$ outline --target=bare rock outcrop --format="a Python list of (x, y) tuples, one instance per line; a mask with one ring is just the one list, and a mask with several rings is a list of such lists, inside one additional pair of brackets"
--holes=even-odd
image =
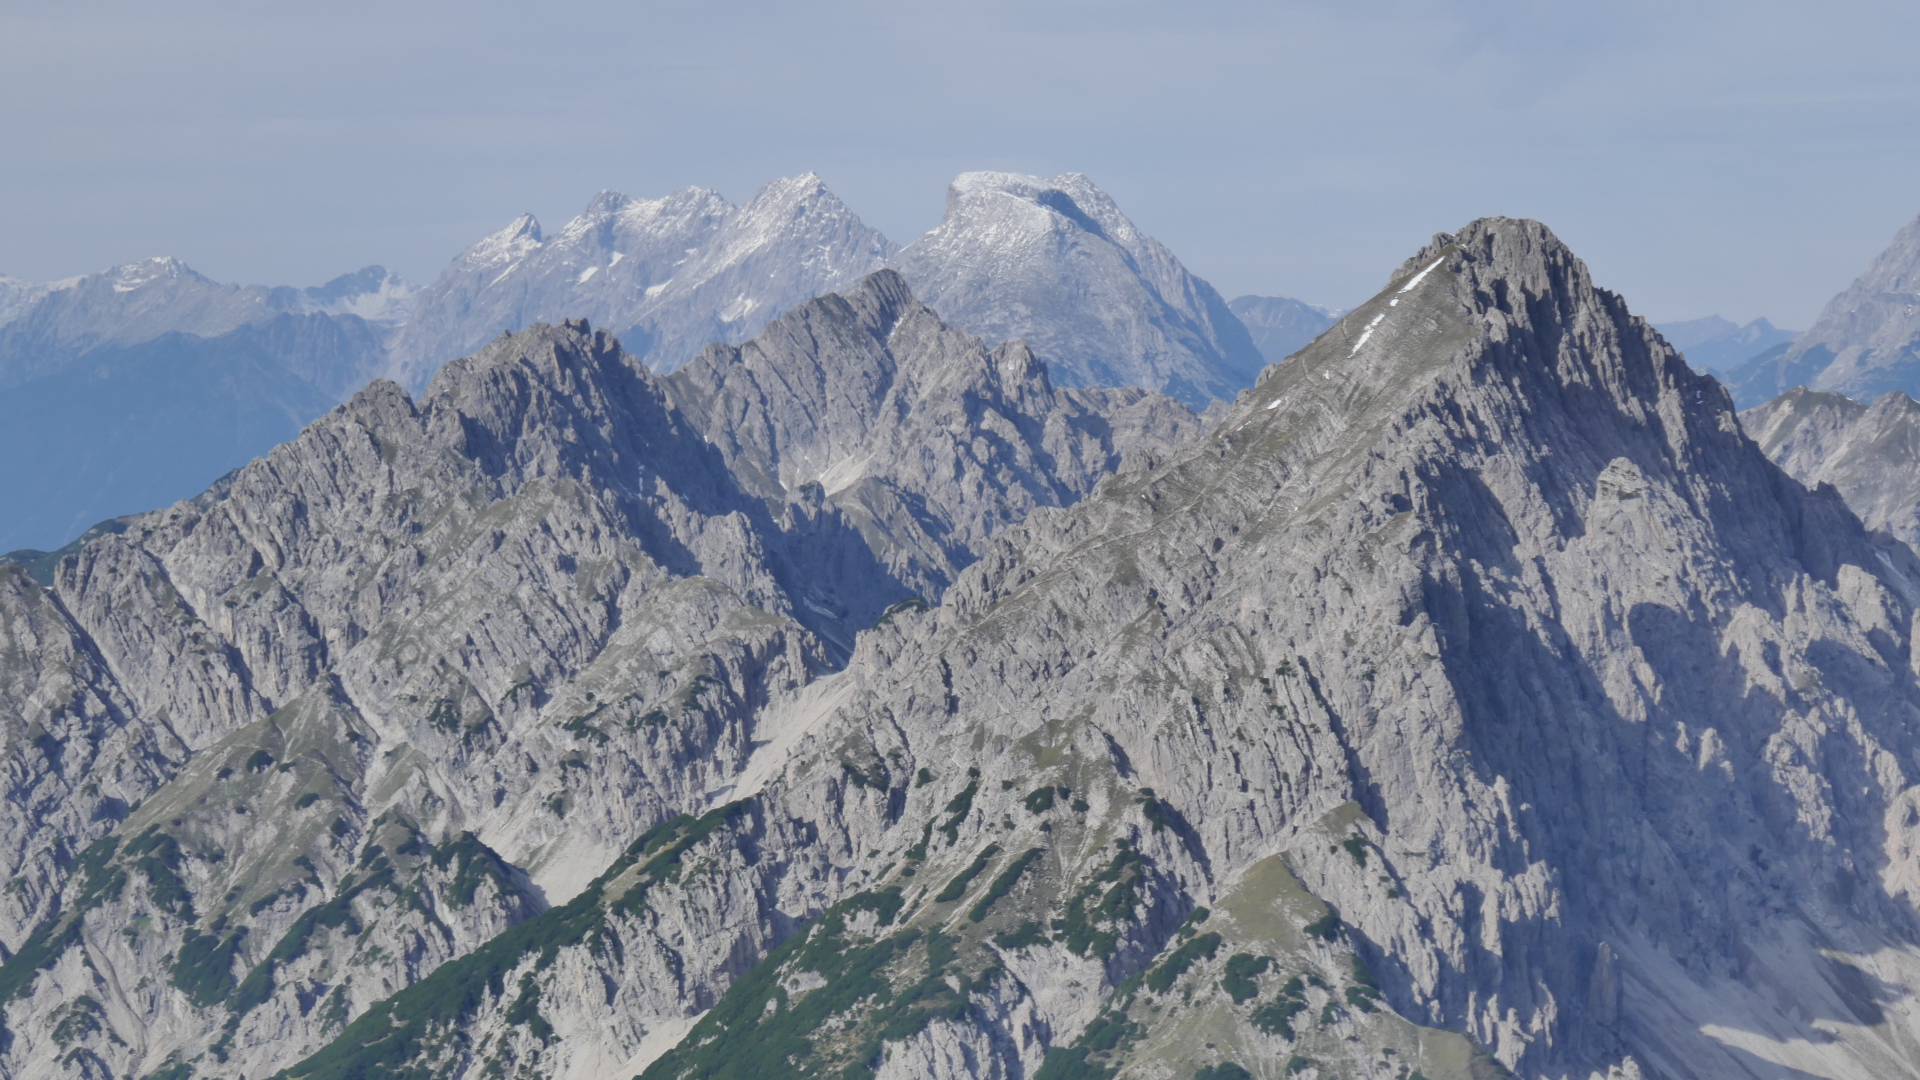
[[(1112, 477), (1081, 503), (1001, 532), (930, 611), (900, 613), (861, 637), (849, 666), (763, 712), (764, 742), (704, 815), (689, 815), (632, 847), (564, 912), (547, 912), (497, 953), (442, 969), (474, 993), (452, 1011), (422, 983), (286, 1075), (589, 1075), (611, 1063), (658, 1078), (805, 1069), (941, 1076), (1427, 1075), (1544, 1077), (1778, 1075), (1912, 1076), (1920, 975), (1910, 829), (1920, 712), (1911, 629), (1920, 606), (1920, 558), (1862, 525), (1833, 491), (1800, 486), (1744, 435), (1727, 393), (1687, 364), (1538, 223), (1491, 218), (1433, 240), (1373, 299), (1238, 400), (1222, 425), (1157, 468)], [(608, 1006), (578, 988), (618, 987)]]
[(1740, 414), (1743, 425), (1770, 458), (1808, 487), (1831, 483), (1867, 527), (1884, 530), (1913, 545), (1920, 545), (1920, 405), (1900, 391), (1888, 391), (1869, 406), (1840, 394), (1797, 388)]
[[(495, 956), (538, 911), (568, 912), (638, 838), (736, 782), (769, 735), (761, 717), (843, 663), (857, 636), (902, 599), (929, 599), (1002, 528), (1038, 506), (1062, 506), (1129, 461), (1165, 458), (1196, 423), (1183, 406), (1144, 392), (1054, 392), (1035, 362), (1004, 363), (930, 314), (884, 273), (848, 293), (808, 302), (757, 343), (671, 382), (583, 322), (532, 327), (442, 368), (418, 401), (379, 381), (200, 498), (134, 518), (59, 562), (51, 591), (6, 568), (6, 737), (22, 749), (13, 797), (26, 819), (5, 837), (8, 864), (25, 882), (7, 908), (10, 958), (0, 974), (7, 1074), (260, 1076), (318, 1049), (393, 995), (462, 956)], [(691, 386), (742, 387), (720, 364), (753, 364), (754, 378), (874, 399), (811, 430), (819, 444), (891, 452), (898, 429), (939, 422), (955, 448), (942, 472), (880, 460), (850, 472), (887, 486), (896, 502), (861, 521), (804, 484), (790, 496), (745, 469), (718, 416), (680, 405)], [(791, 926), (749, 889), (715, 910), (698, 949), (665, 962), (714, 996)], [(866, 545), (865, 535), (935, 536), (926, 572)], [(853, 315), (880, 305), (896, 314), (870, 350), (877, 327)], [(765, 431), (782, 432), (793, 416), (776, 408)], [(779, 454), (800, 444), (784, 434), (764, 446)], [(781, 839), (804, 862), (808, 837)]]

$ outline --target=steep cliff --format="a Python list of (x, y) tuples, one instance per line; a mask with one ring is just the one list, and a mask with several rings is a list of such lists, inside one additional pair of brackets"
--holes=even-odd
[(1491, 218), (1434, 240), (1374, 298), (1239, 399), (1223, 425), (1159, 468), (1109, 479), (1086, 501), (1003, 532), (930, 612), (900, 612), (863, 637), (848, 668), (765, 710), (765, 743), (693, 813), (639, 840), (573, 900), (397, 996), (285, 1075), (748, 1076), (776, 1072), (900, 1076), (1498, 1076), (1913, 1076), (1919, 976), (1912, 825), (1920, 697), (1912, 641), (1920, 563), (1906, 546), (1868, 532), (1831, 491), (1806, 491), (1747, 439), (1720, 384), (1695, 372), (1539, 224)]
[(893, 522), (864, 503), (876, 534), (928, 531), (943, 575), (1034, 505), (1059, 505), (1093, 479), (1060, 466), (1067, 482), (1025, 476), (1037, 453), (1093, 474), (1121, 468), (1129, 452), (1164, 458), (1194, 422), (1183, 407), (1158, 396), (1051, 391), (1042, 365), (1002, 363), (880, 274), (844, 297), (803, 304), (770, 332), (671, 383), (583, 323), (535, 327), (444, 367), (419, 402), (379, 381), (201, 498), (129, 520), (60, 563), (50, 592), (8, 568), (4, 730), (19, 752), (14, 798), (36, 817), (9, 832), (4, 854), (22, 884), (8, 895), (2, 1064), (12, 1074), (261, 1075), (323, 1045), (342, 1025), (549, 906), (575, 897), (648, 828), (736, 779), (759, 742), (767, 705), (790, 698), (843, 659), (857, 632), (938, 579), (896, 573), (844, 511), (805, 486), (790, 499), (729, 466), (712, 415), (692, 415), (674, 403), (693, 389), (744, 385), (719, 370), (724, 356), (773, 382), (812, 382), (829, 400), (868, 397), (848, 414), (886, 420), (843, 437), (833, 422), (817, 428), (820, 445), (886, 447), (886, 432), (941, 422), (953, 448), (944, 473), (895, 461), (848, 471), (884, 484), (917, 517)]
[(1775, 462), (1806, 485), (1832, 484), (1867, 527), (1885, 530), (1912, 545), (1920, 545), (1920, 405), (1900, 391), (1889, 391), (1869, 405), (1838, 394), (1813, 391), (1800, 387), (1740, 414), (1746, 430)]

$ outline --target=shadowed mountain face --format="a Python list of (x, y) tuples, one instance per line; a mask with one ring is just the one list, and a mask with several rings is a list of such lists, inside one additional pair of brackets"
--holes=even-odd
[[(608, 1061), (663, 1077), (742, 1074), (797, 1060), (822, 1071), (869, 1064), (882, 1076), (1164, 1074), (1297, 1059), (1342, 1074), (1498, 1075), (1460, 1030), (1522, 1075), (1909, 1075), (1915, 968), (1907, 805), (1916, 746), (1910, 626), (1920, 566), (1903, 546), (1869, 536), (1832, 494), (1808, 494), (1746, 440), (1719, 385), (1693, 372), (1537, 224), (1491, 220), (1434, 241), (1375, 298), (1241, 399), (1217, 431), (1159, 469), (1114, 480), (1067, 513), (1030, 517), (924, 615), (900, 614), (863, 639), (849, 668), (764, 714), (769, 743), (715, 799), (743, 799), (665, 830), (622, 856), (565, 913), (543, 915), (510, 950), (444, 968), (445, 991), (408, 990), (294, 1072), (314, 1076), (393, 1075), (410, 1059), (450, 1076), (507, 1060), (569, 1076)], [(687, 964), (730, 986), (706, 1017), (643, 975), (685, 961), (692, 927), (760, 927), (825, 912), (749, 972)], [(524, 986), (464, 1013), (439, 1004), (454, 986)], [(536, 989), (547, 1030), (513, 1016)], [(620, 986), (610, 1006), (574, 987)]]
[(1867, 527), (1885, 530), (1910, 544), (1920, 546), (1920, 405), (1903, 393), (1893, 390), (1868, 405), (1839, 394), (1815, 392), (1801, 386), (1740, 415), (1745, 429), (1775, 462), (1806, 485), (1832, 484)]
[(390, 376), (416, 390), (445, 362), (469, 354), (496, 336), (543, 321), (583, 318), (614, 333), (631, 352), (656, 370), (672, 371), (715, 341), (739, 343), (753, 336), (784, 311), (824, 292), (849, 287), (882, 264), (896, 249), (884, 236), (867, 227), (812, 174), (772, 182), (744, 206), (735, 207), (710, 190), (687, 188), (657, 200), (636, 200), (612, 191), (601, 193), (558, 234), (548, 238), (529, 214), (466, 250), (420, 296), (413, 317), (396, 339)]
[(1920, 687), (1911, 632), (1920, 609), (1920, 556), (1784, 473), (1743, 432), (1730, 402), (1538, 223), (1490, 218), (1433, 239), (1371, 299), (1238, 397), (1215, 428), (1182, 438), (1171, 402), (1058, 391), (1021, 348), (990, 349), (942, 324), (889, 273), (790, 312), (757, 338), (661, 377), (582, 324), (535, 327), (444, 368), (418, 403), (381, 382), (203, 498), (135, 519), (61, 562), (51, 592), (0, 570), (0, 694), (25, 818), (8, 841), (0, 995), (8, 1074), (42, 1077), (83, 1062), (104, 1074), (338, 1078), (531, 1076), (1232, 1077), (1259, 1075), (1914, 1077), (1920, 982)]
[(1757, 406), (1795, 386), (1840, 393), (1865, 402), (1893, 390), (1920, 396), (1920, 220), (1919, 216), (1896, 234), (1888, 248), (1875, 258), (1863, 274), (1828, 304), (1812, 328), (1782, 349), (1760, 354), (1729, 373), (1727, 377), (1742, 408)]
[[(919, 607), (1031, 510), (1068, 504), (1113, 470), (1161, 461), (1195, 424), (1184, 406), (1145, 392), (1056, 391), (1022, 350), (990, 351), (919, 306), (896, 275), (882, 272), (846, 294), (807, 302), (742, 349), (717, 349), (674, 377), (659, 377), (584, 322), (531, 328), (443, 368), (419, 402), (380, 381), (198, 499), (134, 518), (60, 562), (50, 591), (0, 566), (0, 732), (15, 751), (14, 806), (0, 859), (12, 887), (0, 895), (5, 1072), (33, 1077), (76, 1060), (117, 1075), (263, 1075), (315, 1050), (382, 999), (582, 890), (645, 830), (734, 781), (765, 734), (756, 717), (843, 663), (855, 637), (903, 599)], [(711, 927), (688, 966), (710, 998), (714, 966), (770, 945), (787, 923)]]
[(956, 325), (991, 342), (1024, 339), (1062, 385), (1140, 386), (1162, 391), (1199, 409), (1215, 398), (1228, 398), (1250, 383), (1265, 361), (1242, 325), (1210, 285), (1188, 272), (1166, 248), (1138, 231), (1104, 192), (1078, 173), (1049, 178), (983, 172), (963, 174), (950, 186), (943, 222), (890, 260), (922, 299)]
[(763, 499), (830, 503), (852, 521), (895, 578), (921, 597), (937, 597), (995, 533), (1039, 508), (1068, 506), (1110, 473), (1153, 464), (1172, 446), (1198, 432), (1192, 411), (1162, 395), (1136, 389), (1055, 389), (1044, 366), (1018, 341), (989, 351), (974, 337), (948, 326), (914, 298), (898, 273), (882, 270), (847, 295), (807, 305), (743, 347), (714, 346), (663, 382), (670, 400), (710, 441), (740, 484)]

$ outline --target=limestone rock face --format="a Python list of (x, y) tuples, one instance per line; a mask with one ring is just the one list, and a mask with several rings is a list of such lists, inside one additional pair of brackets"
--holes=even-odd
[(1832, 484), (1867, 527), (1884, 530), (1913, 545), (1920, 546), (1920, 406), (1904, 393), (1890, 390), (1868, 406), (1840, 394), (1811, 391), (1801, 386), (1741, 414), (1744, 427), (1766, 453), (1785, 470), (1806, 485)]
[[(262, 1076), (323, 1047), (357, 1016), (548, 908), (565, 913), (649, 827), (705, 806), (770, 738), (759, 721), (773, 701), (795, 699), (896, 602), (939, 587), (1036, 506), (1064, 506), (1096, 476), (1169, 456), (1195, 420), (1181, 405), (1143, 392), (1056, 392), (1025, 354), (989, 352), (941, 324), (889, 274), (804, 305), (759, 342), (669, 381), (584, 323), (542, 324), (443, 367), (419, 401), (379, 381), (195, 501), (130, 519), (58, 563), (51, 591), (3, 569), (5, 681), (0, 681), (7, 744), (18, 748), (6, 866), (24, 883), (9, 892), (0, 972), (6, 1074)], [(676, 402), (706, 385), (706, 400), (731, 402), (749, 381), (718, 370), (727, 356), (768, 385), (811, 381), (825, 400), (872, 399), (809, 430), (817, 445), (886, 449), (885, 432), (938, 423), (952, 444), (943, 473), (876, 462), (849, 471), (886, 485), (895, 504), (863, 506), (873, 535), (932, 535), (932, 570), (867, 547), (861, 527), (817, 486), (789, 497), (734, 469), (717, 413), (690, 413)], [(654, 989), (683, 1015), (688, 1001), (710, 1000), (792, 927), (742, 893), (700, 927), (683, 990)], [(804, 443), (772, 409), (775, 454)], [(780, 839), (804, 861), (804, 836)]]
[(1893, 389), (1920, 396), (1920, 216), (1899, 231), (1890, 244), (1847, 289), (1832, 299), (1811, 328), (1783, 349), (1760, 354), (1727, 374), (1741, 407), (1754, 407), (1795, 386), (1840, 393), (1861, 401), (1872, 400)]
[(895, 577), (923, 597), (937, 597), (997, 531), (1038, 509), (1075, 503), (1108, 474), (1147, 466), (1199, 430), (1196, 416), (1169, 397), (1136, 389), (1056, 389), (1045, 366), (1019, 341), (990, 350), (915, 299), (898, 273), (882, 270), (846, 295), (803, 306), (742, 348), (716, 346), (663, 382), (671, 401), (707, 437), (738, 482), (763, 499), (825, 500), (852, 520)]
[(1748, 440), (1720, 384), (1693, 370), (1538, 223), (1491, 218), (1435, 239), (1372, 300), (1237, 400), (1221, 425), (1155, 467), (1105, 479), (1088, 499), (1000, 532), (929, 611), (900, 611), (860, 638), (846, 668), (768, 701), (746, 762), (694, 812), (635, 842), (565, 908), (551, 911), (381, 1006), (287, 1075), (585, 1076), (630, 1070), (652, 1078), (865, 1068), (887, 1076), (1232, 1076), (1289, 1070), (1360, 1076), (1912, 1076), (1919, 969), (1910, 829), (1920, 712), (1912, 640), (1920, 562), (1904, 544), (1865, 529), (1833, 491), (1804, 489)]
[[(888, 272), (787, 313), (758, 338), (661, 376), (582, 323), (534, 327), (444, 367), (418, 401), (381, 382), (200, 499), (140, 517), (62, 561), (50, 592), (11, 572), (4, 633), (73, 660), (5, 663), (8, 729), (95, 737), (107, 750), (22, 771), (44, 806), (115, 761), (146, 796), (44, 856), (24, 832), (5, 851), (38, 877), (15, 918), (30, 931), (0, 971), (1, 1066), (11, 1075), (660, 1078), (792, 1074), (964, 1077), (1481, 1077), (1916, 1076), (1920, 974), (1920, 674), (1920, 555), (1767, 459), (1717, 381), (1695, 371), (1539, 223), (1490, 218), (1433, 239), (1370, 300), (1238, 397), (1204, 433), (1162, 398), (1060, 392), (1024, 348), (990, 349), (945, 325)], [(51, 714), (74, 680), (88, 687), (80, 709)]]
[(604, 191), (557, 234), (548, 238), (529, 214), (469, 248), (419, 294), (412, 317), (396, 338), (389, 376), (410, 389), (421, 388), (442, 364), (477, 350), (494, 336), (542, 322), (581, 318), (614, 333), (629, 351), (657, 370), (671, 370), (691, 359), (713, 340), (740, 344), (788, 309), (819, 294), (851, 286), (883, 263), (896, 249), (884, 236), (866, 226), (811, 173), (770, 183), (744, 206), (734, 206), (712, 191), (689, 187), (654, 201)]
[(1198, 409), (1214, 399), (1228, 398), (1251, 383), (1265, 361), (1242, 325), (1211, 285), (1190, 273), (1163, 245), (1138, 231), (1108, 195), (1078, 173), (1045, 179), (1004, 173), (963, 173), (949, 188), (945, 217), (937, 228), (899, 252), (891, 261), (923, 300), (953, 324), (989, 341), (1025, 340), (1063, 386), (1138, 386), (1162, 391)]
[(162, 784), (187, 756), (188, 749), (167, 725), (134, 722), (135, 709), (116, 678), (66, 612), (19, 567), (0, 567), (0, 737), (5, 743), (7, 813), (0, 822), (0, 873), (9, 883), (0, 893), (0, 945), (9, 957), (18, 952), (31, 931), (55, 911), (66, 870), (89, 844), (112, 831), (129, 810)]

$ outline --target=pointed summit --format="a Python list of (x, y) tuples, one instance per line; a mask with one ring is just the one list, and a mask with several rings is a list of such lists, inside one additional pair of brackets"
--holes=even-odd
[(392, 371), (396, 380), (417, 390), (443, 362), (473, 352), (499, 333), (539, 322), (584, 317), (614, 332), (627, 348), (658, 370), (672, 370), (713, 341), (742, 342), (795, 303), (852, 283), (882, 264), (895, 247), (851, 213), (813, 173), (769, 183), (744, 207), (735, 207), (710, 190), (688, 187), (651, 201), (603, 190), (554, 237), (544, 239), (529, 215), (469, 249), (420, 294), (414, 317), (396, 338)]
[(541, 248), (544, 242), (542, 231), (537, 219), (530, 213), (523, 213), (501, 230), (484, 238), (462, 254), (457, 262), (469, 270), (483, 270), (488, 268), (504, 266), (512, 267)]
[[(891, 1075), (954, 1076), (945, 1047), (970, 1046), (969, 1074), (1219, 1075), (1218, 1065), (1310, 1055), (1323, 1074), (1378, 1073), (1380, 1046), (1402, 1048), (1396, 1066), (1431, 1076), (1913, 1076), (1905, 1038), (1920, 961), (1912, 933), (1920, 696), (1911, 662), (1920, 566), (1906, 547), (1868, 535), (1830, 492), (1810, 492), (1779, 472), (1742, 433), (1718, 384), (1694, 370), (1538, 222), (1486, 218), (1426, 245), (1374, 298), (1238, 399), (1225, 423), (1164, 466), (1109, 478), (1086, 500), (1005, 533), (928, 614), (880, 626), (804, 707), (768, 721), (768, 750), (707, 822), (726, 885), (702, 896), (773, 895), (801, 859), (827, 887), (745, 925), (825, 910), (796, 948), (756, 947), (764, 966), (739, 980), (646, 1078), (746, 1073), (769, 1052), (763, 1017), (787, 1015), (781, 986), (821, 985), (818, 958), (861, 956), (925, 981), (911, 1026), (886, 998), (833, 982), (813, 1017), (845, 1037), (777, 1044), (794, 1070), (825, 1072), (882, 1061)], [(591, 965), (613, 986), (691, 900), (666, 890), (604, 906), (596, 935), (577, 930), (558, 965)], [(399, 1027), (383, 1015), (343, 1037), (328, 1076), (363, 1077), (349, 1067)], [(506, 998), (460, 1024), (472, 1037), (510, 1023)], [(413, 991), (394, 1013), (421, 1031), (429, 995)], [(738, 957), (717, 950), (682, 975), (695, 980)], [(910, 951), (938, 930), (940, 960)], [(625, 1015), (681, 1016), (652, 1001)]]
[[(1207, 446), (1156, 476), (1113, 485), (1078, 509), (1064, 557), (1033, 548), (992, 582), (960, 584), (998, 641), (1021, 642), (1061, 632), (1060, 656), (1117, 632), (1149, 598), (1169, 598), (1155, 641), (1073, 677), (1127, 703), (1091, 717), (1129, 762), (1154, 762), (1153, 791), (1206, 840), (1222, 889), (1275, 854), (1346, 923), (1398, 1014), (1473, 1034), (1519, 1075), (1736, 1075), (1764, 1045), (1715, 1032), (1798, 1031), (1836, 1008), (1815, 969), (1885, 955), (1903, 987), (1920, 982), (1920, 952), (1911, 945), (1909, 840), (1892, 863), (1882, 823), (1901, 813), (1914, 779), (1874, 780), (1872, 746), (1915, 745), (1920, 702), (1907, 629), (1874, 646), (1868, 626), (1908, 627), (1920, 593), (1920, 566), (1906, 547), (1869, 536), (1830, 492), (1809, 492), (1785, 476), (1743, 435), (1720, 384), (1694, 371), (1539, 222), (1491, 217), (1437, 237), (1391, 276), (1387, 287), (1241, 397)], [(1795, 1067), (1823, 1075), (1904, 1076), (1899, 1037), (1849, 1022)], [(991, 652), (949, 678), (952, 700), (974, 700), (1003, 656)], [(1820, 729), (1789, 768), (1776, 755), (1812, 724)], [(1030, 715), (1061, 715), (1044, 689), (1021, 706)], [(1824, 883), (1872, 866), (1844, 897)], [(1045, 617), (1072, 611), (1084, 639)], [(1216, 689), (1182, 714), (1189, 685)], [(1187, 715), (1196, 727), (1177, 733), (1160, 718)], [(1191, 666), (1199, 654), (1223, 658), (1205, 674)], [(1013, 726), (973, 738), (1028, 737)], [(1276, 698), (1283, 719), (1255, 719)]]
[(954, 323), (989, 341), (1027, 340), (1062, 385), (1140, 386), (1164, 391), (1196, 407), (1233, 394), (1250, 382), (1263, 360), (1246, 331), (1212, 287), (1186, 270), (1164, 246), (1139, 232), (1108, 195), (1079, 173), (1046, 178), (994, 172), (961, 174), (949, 188), (942, 224), (900, 252), (892, 262), (930, 306)]

